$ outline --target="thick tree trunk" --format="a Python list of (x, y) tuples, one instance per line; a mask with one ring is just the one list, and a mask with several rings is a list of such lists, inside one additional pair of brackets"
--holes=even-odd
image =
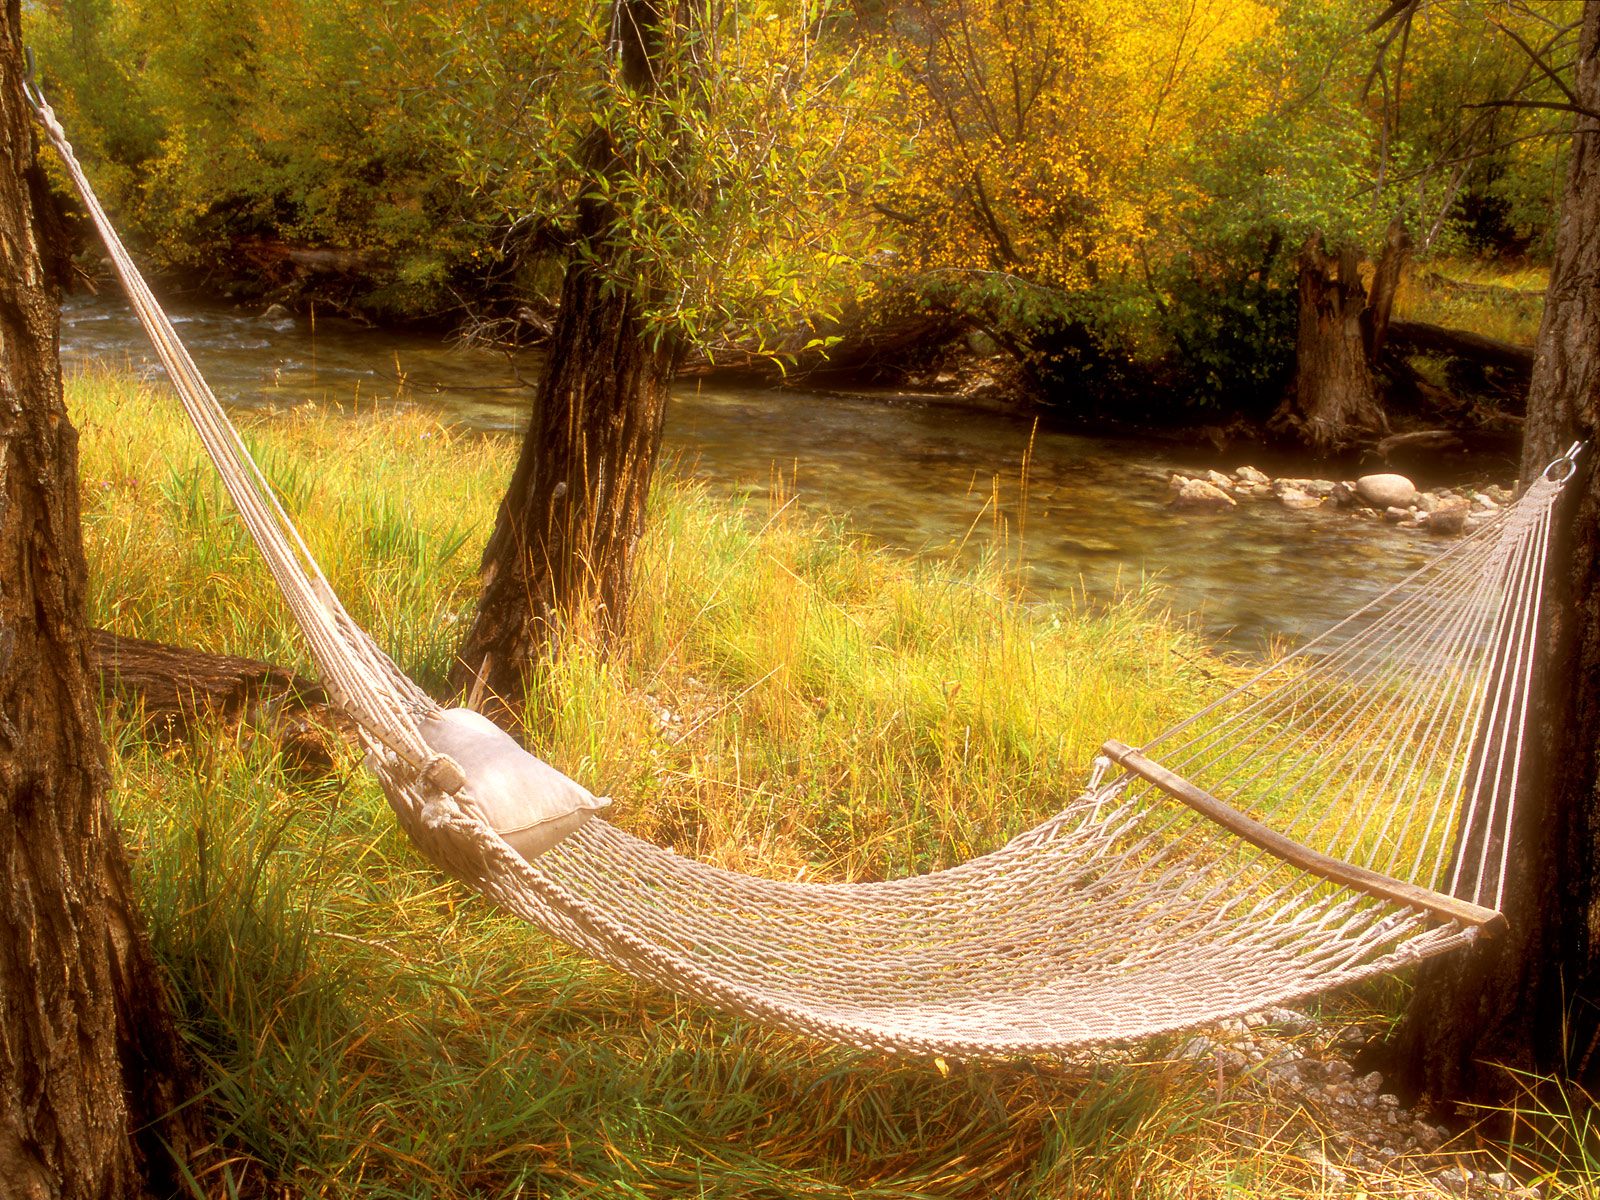
[(1379, 403), (1370, 366), (1368, 339), (1373, 332), (1365, 288), (1360, 277), (1360, 259), (1353, 247), (1344, 246), (1335, 257), (1327, 254), (1319, 234), (1308, 241), (1299, 258), (1299, 319), (1296, 350), (1297, 363), (1290, 422), (1314, 451), (1324, 455), (1344, 448), (1360, 436), (1387, 433), (1387, 423)]
[[(1516, 1080), (1503, 1068), (1567, 1074), (1593, 1088), (1600, 1083), (1600, 697), (1600, 325), (1600, 120), (1583, 116), (1578, 123), (1528, 405), (1522, 478), (1529, 479), (1575, 439), (1588, 441), (1557, 518), (1545, 595), (1546, 609), (1505, 903), (1509, 932), (1461, 957), (1434, 962), (1420, 972), (1415, 997), (1395, 1042), (1396, 1060), (1411, 1088), (1440, 1099), (1498, 1103), (1516, 1091)], [(1586, 5), (1577, 76), (1578, 103), (1600, 111), (1600, 4)]]
[(76, 1196), (91, 1200), (176, 1191), (179, 1181), (172, 1155), (187, 1159), (197, 1144), (194, 1108), (184, 1108), (178, 1040), (166, 1012), (162, 985), (135, 917), (127, 865), (104, 795), (105, 755), (94, 702), (85, 623), (85, 568), (79, 524), (75, 433), (65, 417), (56, 352), (58, 314), (34, 219), (31, 127), (22, 96), (19, 0), (7, 0), (0, 36), (0, 513), (0, 1193), (23, 1200)]
[[(648, 493), (661, 442), (668, 388), (678, 356), (674, 346), (647, 344), (638, 316), (642, 297), (606, 278), (617, 223), (627, 218), (592, 197), (581, 203), (577, 223), (578, 249), (571, 258), (529, 430), (482, 562), (482, 592), (476, 616), (458, 655), (451, 683), (490, 716), (516, 712), (523, 698), (527, 673), (555, 637), (588, 626), (606, 640), (621, 632), (626, 619), (634, 551), (643, 526)], [(640, 92), (660, 87), (655, 60), (665, 17), (650, 0), (616, 0), (620, 74), (624, 86)], [(624, 169), (621, 153), (605, 129), (589, 135), (583, 159), (597, 177)]]

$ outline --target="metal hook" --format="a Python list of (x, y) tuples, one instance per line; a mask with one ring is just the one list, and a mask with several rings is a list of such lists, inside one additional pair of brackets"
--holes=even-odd
[[(1586, 444), (1580, 441), (1574, 441), (1565, 453), (1548, 464), (1543, 473), (1543, 477), (1548, 481), (1559, 485), (1568, 482), (1575, 475), (1577, 468), (1576, 459)], [(1564, 469), (1562, 474), (1555, 474), (1559, 469)]]
[(37, 68), (35, 55), (32, 47), (23, 47), (25, 70), (23, 78), (23, 87), (25, 98), (36, 114), (42, 115), (46, 105), (42, 90), (37, 81)]

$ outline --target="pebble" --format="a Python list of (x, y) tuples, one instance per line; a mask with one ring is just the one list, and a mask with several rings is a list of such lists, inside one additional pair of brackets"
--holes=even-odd
[(1444, 536), (1454, 536), (1463, 533), (1467, 526), (1469, 511), (1468, 505), (1457, 498), (1452, 498), (1442, 502), (1429, 514), (1428, 527), (1430, 532)]
[(1315, 1114), (1314, 1133), (1297, 1144), (1294, 1151), (1323, 1181), (1330, 1194), (1436, 1200), (1458, 1195), (1471, 1200), (1543, 1200), (1539, 1188), (1525, 1186), (1501, 1167), (1503, 1161), (1473, 1150), (1418, 1112), (1404, 1109), (1379, 1072), (1357, 1074), (1346, 1057), (1368, 1041), (1373, 1030), (1361, 1025), (1334, 1030), (1290, 1009), (1279, 1007), (1219, 1023), (1205, 1034), (1190, 1037), (1176, 1055), (1206, 1075), (1216, 1071), (1243, 1105), (1286, 1106)]

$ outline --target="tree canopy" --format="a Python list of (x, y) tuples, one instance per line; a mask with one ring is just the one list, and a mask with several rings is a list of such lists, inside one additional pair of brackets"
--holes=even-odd
[(1402, 217), (1420, 249), (1548, 254), (1571, 114), (1563, 111), (1580, 0), (1418, 0), (1406, 21), (1373, 33), (1365, 0), (1044, 0), (1023, 6), (995, 0), (765, 0), (700, 4), (659, 49), (665, 87), (637, 96), (617, 86), (606, 6), (578, 1), (206, 0), (180, 22), (157, 0), (56, 0), (30, 8), (31, 40), (117, 216), (169, 266), (283, 285), (294, 273), (318, 300), (377, 317), (445, 321), (514, 341), (547, 320), (571, 242), (573, 205), (594, 182), (582, 164), (582, 137), (594, 124), (611, 131), (625, 164), (606, 175), (607, 201), (621, 212), (605, 268), (643, 296), (645, 325), (710, 355), (797, 349), (862, 304), (951, 312), (976, 322), (1016, 356), (1045, 398), (1082, 407), (1131, 378), (1194, 404), (1265, 410), (1282, 391), (1292, 354), (1294, 254), (1311, 234), (1375, 251), (1390, 220)]

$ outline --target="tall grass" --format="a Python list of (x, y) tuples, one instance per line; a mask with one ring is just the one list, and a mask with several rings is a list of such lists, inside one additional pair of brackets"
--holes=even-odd
[[(188, 1042), (202, 1069), (221, 1154), (197, 1183), (210, 1194), (353, 1197), (579, 1196), (584, 1197), (1267, 1197), (1341, 1194), (1280, 1132), (1289, 1119), (1252, 1111), (1203, 1064), (1126, 1054), (998, 1067), (889, 1059), (820, 1045), (691, 1005), (589, 962), (430, 870), (397, 833), (381, 796), (354, 759), (319, 777), (295, 773), (251, 728), (215, 729), (190, 746), (146, 737), (135, 712), (111, 713), (115, 799)], [(671, 478), (659, 486), (639, 567), (632, 637), (611, 657), (580, 643), (547, 669), (528, 715), (528, 735), (544, 756), (616, 799), (615, 818), (644, 835), (729, 866), (784, 877), (873, 878), (923, 869), (989, 849), (1066, 801), (1103, 736), (1140, 742), (1231, 673), (1138, 592), (1106, 611), (1032, 610), (1016, 603), (1002, 562), (958, 575), (877, 551), (776, 496), (769, 505), (721, 503)], [(460, 435), (415, 412), (352, 418), (305, 410), (257, 420), (246, 435), (353, 612), (425, 686), (442, 687), (456, 630), (475, 595), (475, 558), (512, 460), (509, 442)], [(95, 620), (123, 632), (308, 666), (271, 585), (166, 397), (118, 377), (90, 372), (72, 381), (70, 403), (83, 430), (82, 471)]]
[(1403, 277), (1395, 300), (1395, 316), (1461, 329), (1521, 345), (1533, 345), (1543, 313), (1543, 295), (1548, 279), (1548, 267), (1469, 259), (1438, 259), (1410, 266)]

